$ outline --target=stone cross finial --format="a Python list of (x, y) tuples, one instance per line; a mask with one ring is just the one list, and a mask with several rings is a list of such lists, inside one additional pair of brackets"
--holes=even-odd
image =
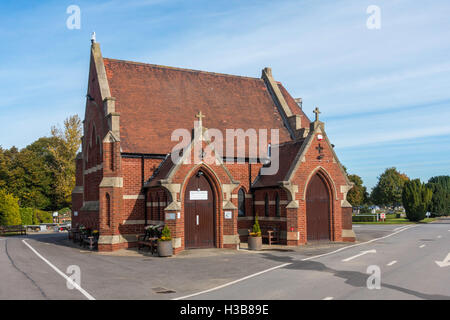
[(313, 112), (315, 113), (315, 119), (316, 117), (315, 121), (319, 121), (319, 114), (321, 113), (318, 107), (317, 106)]
[(199, 113), (196, 115), (197, 119), (198, 117), (201, 122), (202, 118), (204, 118), (205, 116), (205, 114), (204, 116), (200, 110)]
[(199, 119), (198, 122), (200, 127), (202, 127), (202, 120), (205, 116), (200, 110), (199, 112), (195, 117)]

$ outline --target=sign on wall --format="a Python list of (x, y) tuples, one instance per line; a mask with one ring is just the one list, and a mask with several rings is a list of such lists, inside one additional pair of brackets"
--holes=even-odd
[(166, 220), (175, 220), (176, 218), (176, 214), (174, 213), (166, 213)]
[(225, 211), (224, 213), (225, 219), (232, 219), (232, 211)]
[(190, 191), (190, 200), (208, 200), (208, 191), (203, 191), (197, 190), (199, 191)]

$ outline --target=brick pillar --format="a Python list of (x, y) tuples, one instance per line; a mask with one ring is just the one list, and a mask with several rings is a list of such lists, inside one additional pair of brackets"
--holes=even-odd
[(121, 237), (119, 227), (122, 222), (123, 202), (123, 182), (121, 166), (120, 141), (116, 140), (109, 132), (103, 143), (103, 176), (100, 184), (99, 197), (99, 225), (100, 237), (98, 247), (100, 251), (110, 251), (129, 246), (127, 242), (123, 242), (123, 237)]
[(177, 208), (171, 208), (169, 207), (164, 210), (164, 219), (165, 223), (171, 231), (173, 251), (173, 254), (177, 254), (185, 249), (184, 244), (184, 218), (181, 211)]
[(356, 237), (354, 232), (352, 229), (352, 207), (350, 206), (341, 207), (342, 217), (342, 232), (341, 237), (342, 235), (342, 241), (347, 242), (354, 242), (356, 241)]
[[(233, 208), (234, 209), (224, 209), (219, 211), (219, 216), (222, 211), (223, 223), (223, 248), (234, 249), (238, 249), (240, 242), (237, 227), (237, 222), (238, 210)], [(229, 217), (231, 213), (231, 218)]]
[(76, 180), (74, 189), (72, 191), (72, 227), (75, 227), (79, 222), (79, 211), (83, 204), (84, 191), (83, 182), (83, 157), (81, 153), (79, 153), (76, 158), (75, 163), (76, 161), (76, 172), (75, 176)]
[(296, 246), (302, 243), (300, 242), (302, 231), (303, 231), (299, 223), (299, 208), (291, 207), (288, 206), (286, 209), (286, 214), (287, 220), (286, 224), (287, 236), (287, 245)]

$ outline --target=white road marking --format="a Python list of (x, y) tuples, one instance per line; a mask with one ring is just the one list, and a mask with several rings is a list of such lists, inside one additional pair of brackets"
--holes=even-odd
[(96, 299), (75, 282), (64, 273), (61, 271), (40, 254), (29, 244), (25, 241), (27, 240), (22, 240), (23, 243), (28, 247), (41, 259), (45, 262), (55, 271), (60, 275), (76, 289), (80, 292), (87, 298), (90, 300), (94, 300)]
[(397, 261), (395, 260), (387, 264), (387, 266), (391, 266), (397, 263)]
[(351, 248), (363, 245), (370, 243), (387, 238), (388, 238), (399, 233), (415, 227), (418, 227), (416, 226), (411, 226), (382, 237), (373, 239), (366, 242), (364, 242), (344, 247), (331, 252), (314, 256), (303, 259), (300, 261), (306, 261), (311, 260), (325, 256), (340, 252), (341, 251)]
[(347, 262), (352, 260), (363, 255), (365, 255), (371, 253), (376, 253), (376, 250), (366, 250), (368, 251), (363, 251), (360, 253), (356, 255), (343, 260), (341, 261), (343, 262)]
[(440, 235), (437, 236), (438, 240), (439, 239), (443, 237)]
[[(281, 265), (247, 276), (225, 284), (223, 285), (206, 290), (192, 294), (172, 299), (173, 300), (180, 300), (210, 292), (218, 290), (229, 286), (234, 284), (257, 276), (271, 271), (279, 269), (292, 264), (293, 263), (286, 263)], [(387, 238), (404, 231), (418, 226), (411, 226), (406, 228), (385, 236), (378, 238), (373, 239), (368, 241), (341, 248), (331, 252), (302, 259), (301, 261), (306, 261), (333, 254), (351, 248), (359, 246), (370, 243)]]
[(443, 261), (435, 261), (438, 266), (441, 267), (441, 268), (450, 266), (450, 252)]
[(403, 226), (401, 227), (399, 227), (392, 230), (395, 231), (406, 228), (408, 226)]
[(419, 247), (419, 248), (423, 248), (427, 245), (424, 244)]
[(331, 297), (327, 297), (322, 300), (332, 300), (335, 298)]
[(234, 284), (243, 281), (257, 276), (274, 270), (279, 269), (292, 264), (293, 263), (286, 263), (281, 265), (264, 270), (260, 272), (256, 273), (250, 275), (236, 280), (217, 287), (216, 287), (196, 293), (172, 299), (173, 300), (180, 300), (188, 298), (217, 290)]

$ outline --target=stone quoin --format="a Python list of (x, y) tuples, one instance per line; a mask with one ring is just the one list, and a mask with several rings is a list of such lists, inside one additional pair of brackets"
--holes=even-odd
[[(238, 249), (240, 242), (245, 242), (257, 214), (262, 231), (277, 230), (282, 245), (301, 245), (313, 240), (356, 241), (352, 227), (351, 206), (345, 197), (352, 186), (327, 136), (324, 123), (319, 120), (320, 109), (315, 109), (315, 121), (309, 121), (297, 100), (291, 96), (280, 82), (275, 81), (270, 68), (263, 69), (261, 78), (244, 77), (103, 58), (99, 43), (92, 41), (85, 115), (83, 125), (82, 151), (76, 157), (76, 185), (72, 193), (72, 212), (79, 212), (71, 217), (73, 226), (81, 225), (100, 231), (98, 251), (108, 251), (137, 246), (137, 235), (143, 234), (145, 226), (151, 224), (166, 224), (171, 231), (174, 255), (185, 249), (210, 247)], [(255, 130), (258, 143), (258, 155), (266, 153), (267, 159), (256, 158), (248, 152), (251, 138), (234, 144), (236, 159), (228, 159), (211, 147), (212, 141), (202, 134), (212, 127), (223, 132), (224, 141), (231, 138), (225, 134), (227, 129), (248, 131)], [(181, 161), (173, 161), (172, 149), (179, 141), (172, 141), (172, 133), (179, 128), (198, 133), (179, 154)], [(270, 147), (278, 150), (279, 166), (274, 175), (261, 174), (262, 170), (270, 165)], [(271, 138), (274, 129), (277, 133), (277, 139)], [(268, 132), (266, 137), (261, 137), (260, 132)], [(187, 161), (197, 157), (198, 161)], [(265, 145), (258, 141), (268, 141)]]

